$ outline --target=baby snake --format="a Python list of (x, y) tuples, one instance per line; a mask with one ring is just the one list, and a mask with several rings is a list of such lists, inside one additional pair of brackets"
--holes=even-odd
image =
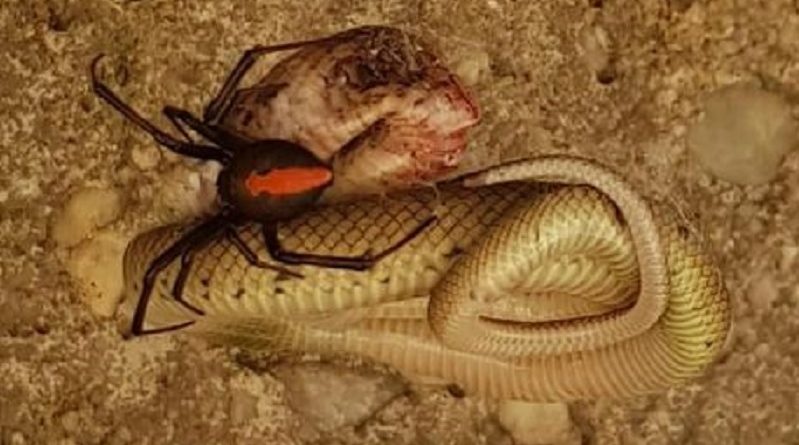
[[(700, 375), (720, 352), (730, 328), (730, 303), (719, 271), (696, 235), (668, 207), (644, 199), (616, 173), (592, 161), (563, 155), (538, 157), (500, 166), (442, 186), (438, 192), (423, 190), (323, 207), (285, 224), (280, 235), (285, 249), (352, 256), (392, 244), (434, 212), (438, 220), (412, 241), (365, 272), (298, 266), (302, 279), (252, 267), (225, 238), (197, 252), (183, 297), (206, 313), (201, 317), (174, 303), (169, 293), (181, 264), (172, 264), (159, 278), (148, 314), (148, 328), (197, 318), (189, 331), (215, 342), (255, 348), (358, 355), (388, 364), (408, 375), (459, 384), (468, 394), (544, 402), (631, 396), (663, 390)], [(124, 263), (127, 301), (136, 298), (146, 265), (181, 233), (179, 226), (158, 228), (137, 237), (127, 248)], [(242, 227), (240, 236), (264, 259), (269, 259), (256, 225)]]

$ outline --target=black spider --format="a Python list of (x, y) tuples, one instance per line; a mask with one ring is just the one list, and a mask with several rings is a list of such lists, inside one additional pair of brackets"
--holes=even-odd
[[(157, 275), (176, 259), (181, 258), (181, 267), (173, 285), (172, 295), (177, 302), (201, 316), (204, 312), (183, 299), (183, 288), (188, 277), (195, 252), (219, 237), (226, 237), (253, 266), (275, 270), (296, 278), (303, 278), (297, 272), (260, 260), (239, 236), (237, 227), (248, 222), (260, 222), (266, 247), (273, 260), (292, 265), (302, 264), (333, 268), (365, 270), (412, 239), (434, 221), (434, 217), (429, 218), (398, 242), (378, 254), (366, 253), (360, 256), (348, 257), (291, 252), (283, 249), (278, 238), (277, 224), (298, 215), (315, 206), (325, 188), (331, 185), (334, 179), (331, 167), (301, 146), (290, 141), (274, 139), (247, 141), (219, 127), (218, 122), (230, 105), (231, 99), (240, 81), (259, 56), (272, 52), (295, 49), (328, 39), (322, 39), (253, 48), (245, 52), (217, 95), (205, 108), (202, 121), (185, 110), (169, 106), (164, 107), (163, 112), (186, 139), (180, 140), (159, 129), (124, 102), (97, 78), (96, 67), (103, 54), (96, 57), (91, 63), (91, 79), (94, 92), (133, 123), (151, 135), (157, 143), (176, 153), (192, 158), (220, 162), (223, 167), (216, 181), (222, 208), (219, 213), (192, 228), (152, 261), (144, 276), (140, 296), (132, 319), (131, 334), (137, 336), (181, 329), (193, 323), (189, 321), (176, 325), (145, 330), (144, 323), (147, 307)], [(183, 126), (188, 126), (208, 142), (199, 144), (191, 140)]]

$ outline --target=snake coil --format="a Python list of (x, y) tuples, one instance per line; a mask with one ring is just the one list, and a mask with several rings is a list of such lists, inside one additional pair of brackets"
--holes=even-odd
[[(207, 314), (201, 318), (174, 303), (169, 293), (180, 264), (169, 266), (155, 287), (148, 325), (155, 326), (198, 318), (189, 331), (215, 342), (257, 348), (359, 355), (389, 364), (407, 375), (458, 384), (468, 392), (489, 397), (549, 401), (623, 397), (660, 391), (701, 375), (718, 355), (730, 328), (730, 305), (720, 272), (693, 231), (684, 228), (669, 208), (647, 201), (616, 173), (592, 161), (566, 156), (543, 156), (487, 170), (460, 183), (444, 185), (438, 193), (418, 191), (320, 208), (286, 224), (281, 231), (282, 244), (291, 250), (350, 255), (393, 243), (434, 211), (438, 222), (366, 273), (299, 265), (302, 279), (284, 277), (272, 271), (252, 267), (223, 239), (196, 253), (183, 296)], [(135, 296), (147, 263), (180, 234), (180, 227), (160, 227), (137, 237), (127, 249), (124, 264), (127, 296)], [(267, 256), (256, 226), (244, 226), (239, 235), (266, 260)]]

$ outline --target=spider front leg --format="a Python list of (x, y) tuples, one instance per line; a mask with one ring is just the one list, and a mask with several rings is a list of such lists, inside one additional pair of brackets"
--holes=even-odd
[(224, 147), (231, 152), (235, 152), (239, 148), (249, 144), (249, 142), (217, 126), (206, 123), (200, 120), (186, 110), (170, 106), (165, 106), (162, 111), (164, 114), (189, 142), (193, 142), (184, 127), (186, 126), (204, 138), (220, 147)]
[(95, 94), (101, 98), (139, 128), (150, 134), (157, 143), (180, 155), (203, 160), (213, 160), (224, 163), (230, 158), (230, 154), (225, 152), (221, 147), (202, 145), (178, 140), (160, 129), (147, 120), (115, 94), (109, 87), (99, 80), (97, 73), (97, 66), (103, 55), (101, 54), (92, 61), (90, 71), (92, 88)]
[(203, 116), (203, 121), (208, 124), (213, 125), (218, 124), (220, 119), (224, 116), (231, 103), (232, 97), (243, 78), (261, 56), (271, 53), (298, 49), (304, 46), (321, 42), (331, 38), (325, 38), (265, 46), (256, 46), (244, 52), (237, 63), (234, 68), (229, 74), (216, 96), (209, 102), (204, 111)]
[(341, 256), (294, 252), (284, 250), (279, 241), (277, 223), (265, 224), (262, 230), (267, 249), (270, 254), (275, 260), (294, 265), (311, 265), (329, 268), (364, 271), (369, 269), (382, 259), (396, 251), (411, 241), (437, 220), (437, 216), (431, 215), (419, 224), (410, 232), (397, 242), (377, 254), (366, 253), (358, 256)]
[(178, 330), (193, 324), (193, 320), (175, 325), (145, 330), (144, 325), (148, 305), (159, 274), (175, 260), (181, 257), (181, 267), (172, 289), (173, 296), (178, 303), (195, 313), (202, 313), (198, 309), (186, 303), (182, 298), (183, 288), (190, 269), (193, 258), (193, 252), (200, 248), (219, 236), (229, 223), (226, 215), (220, 214), (191, 229), (151, 262), (144, 275), (138, 301), (132, 319), (130, 335), (137, 336), (155, 334)]

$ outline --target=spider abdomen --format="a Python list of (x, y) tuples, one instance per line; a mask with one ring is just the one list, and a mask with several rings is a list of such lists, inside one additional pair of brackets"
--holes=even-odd
[(277, 139), (262, 141), (243, 147), (235, 152), (229, 163), (220, 173), (218, 184), (220, 196), (224, 204), (245, 219), (263, 222), (270, 222), (290, 218), (301, 213), (314, 205), (326, 187), (332, 184), (333, 174), (329, 166), (300, 146), (291, 142)]

